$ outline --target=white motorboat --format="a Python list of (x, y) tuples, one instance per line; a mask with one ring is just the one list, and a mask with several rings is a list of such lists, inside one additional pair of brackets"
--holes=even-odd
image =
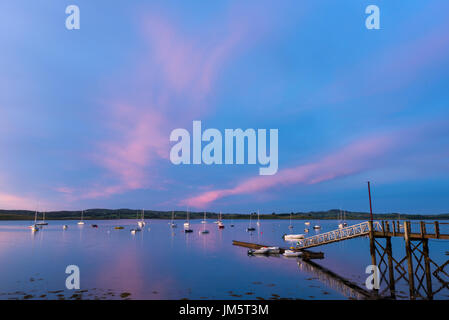
[(63, 225), (63, 230), (64, 230), (68, 229), (68, 225)]
[(309, 228), (305, 228), (304, 231), (304, 232), (308, 233), (309, 232)]
[(286, 257), (298, 257), (302, 255), (303, 254), (299, 251), (287, 250), (286, 249), (282, 255)]
[(305, 222), (305, 225), (308, 226), (310, 225), (310, 222)]
[(279, 254), (280, 252), (280, 248), (278, 247), (267, 247), (268, 251), (269, 249), (268, 253), (273, 254)]
[(295, 240), (302, 239), (304, 238), (304, 234), (284, 234), (283, 236), (284, 240)]
[(269, 249), (266, 247), (262, 247), (264, 248), (256, 249), (252, 249), (248, 250), (248, 254), (267, 254), (269, 253)]
[(316, 225), (313, 227), (316, 231), (317, 230), (321, 229), (321, 226), (320, 225)]

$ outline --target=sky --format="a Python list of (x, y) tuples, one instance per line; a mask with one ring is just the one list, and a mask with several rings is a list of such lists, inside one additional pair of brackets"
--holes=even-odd
[[(449, 26), (447, 1), (352, 1), (172, 1), (4, 0), (0, 5), (0, 209), (75, 210), (90, 208), (143, 208), (148, 209), (271, 213), (341, 209), (369, 212), (367, 181), (371, 181), (374, 212), (449, 213)], [(174, 165), (170, 160), (170, 132), (179, 127), (192, 132), (193, 120), (200, 120), (204, 129), (278, 129), (279, 169), (275, 175), (259, 176), (259, 165)], [(373, 3), (380, 8), (380, 30), (367, 30), (365, 8)], [(67, 30), (65, 7), (75, 4), (80, 8), (80, 30)]]

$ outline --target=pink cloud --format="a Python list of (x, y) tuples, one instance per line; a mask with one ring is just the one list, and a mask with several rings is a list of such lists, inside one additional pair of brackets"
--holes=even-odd
[[(212, 90), (220, 70), (238, 49), (249, 44), (248, 30), (255, 27), (244, 19), (242, 23), (231, 23), (224, 20), (225, 32), (221, 32), (223, 23), (218, 25), (220, 32), (214, 29), (202, 36), (188, 34), (179, 26), (159, 16), (145, 16), (141, 25), (143, 38), (148, 47), (146, 53), (134, 63), (135, 67), (132, 72), (127, 71), (119, 78), (126, 79), (125, 83), (134, 89), (131, 96), (113, 98), (111, 102), (106, 101), (108, 115), (105, 120), (109, 132), (114, 138), (98, 142), (98, 149), (89, 157), (107, 172), (104, 182), (79, 190), (80, 198), (99, 198), (147, 187), (160, 188), (157, 176), (160, 160), (168, 159), (169, 149), (169, 134), (171, 129), (188, 124), (194, 118), (202, 115), (210, 109), (205, 100)], [(123, 92), (121, 84), (111, 83), (108, 88), (119, 93)], [(217, 38), (215, 34), (219, 32), (222, 36)]]
[(50, 210), (55, 208), (56, 203), (50, 203), (39, 201), (38, 199), (31, 196), (25, 196), (8, 193), (4, 193), (0, 192), (0, 199), (1, 209), (10, 210), (14, 210), (18, 209), (23, 210)]
[(180, 204), (200, 208), (204, 208), (216, 200), (228, 196), (244, 194), (250, 194), (263, 191), (270, 189), (297, 184), (314, 184), (335, 179), (349, 175), (361, 172), (379, 164), (382, 155), (393, 148), (399, 140), (399, 136), (395, 134), (385, 134), (359, 140), (352, 143), (340, 150), (330, 154), (315, 162), (281, 170), (276, 175), (270, 176), (259, 176), (247, 179), (241, 182), (232, 188), (226, 189), (221, 189), (203, 192), (199, 195), (183, 200)]

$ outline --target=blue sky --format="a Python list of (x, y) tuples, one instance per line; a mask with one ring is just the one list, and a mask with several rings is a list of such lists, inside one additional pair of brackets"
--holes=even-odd
[[(7, 1), (0, 3), (0, 204), (0, 208), (50, 210), (100, 207), (107, 208), (187, 209), (232, 212), (279, 212), (321, 210), (333, 208), (368, 211), (366, 180), (372, 180), (374, 208), (375, 212), (410, 212), (425, 213), (448, 212), (449, 185), (448, 144), (449, 24), (446, 17), (449, 7), (448, 1), (284, 1), (230, 2), (128, 1)], [(273, 176), (258, 176), (258, 165), (175, 166), (169, 161), (170, 132), (177, 127), (191, 130), (192, 120), (201, 120), (204, 128), (262, 128), (279, 130), (279, 172)], [(65, 29), (65, 6), (77, 4), (81, 12), (81, 30)], [(381, 30), (366, 30), (365, 6), (375, 4), (380, 7)]]

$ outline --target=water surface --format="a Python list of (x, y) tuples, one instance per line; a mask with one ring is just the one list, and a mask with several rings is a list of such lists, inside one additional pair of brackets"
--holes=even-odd
[[(191, 221), (193, 233), (187, 234), (183, 232), (183, 221), (177, 220), (177, 228), (171, 230), (167, 220), (147, 220), (147, 224), (143, 231), (132, 235), (129, 230), (136, 227), (136, 220), (103, 220), (99, 221), (88, 221), (82, 226), (76, 225), (77, 221), (49, 221), (49, 225), (34, 234), (28, 228), (30, 221), (0, 221), (0, 299), (315, 299), (340, 299), (357, 298), (330, 278), (311, 267), (298, 262), (297, 258), (247, 256), (247, 249), (231, 245), (235, 240), (287, 247), (292, 244), (283, 241), (282, 235), (289, 232), (289, 221), (273, 220), (263, 220), (254, 233), (245, 232), (249, 222), (244, 220), (233, 221), (235, 227), (230, 227), (231, 221), (225, 220), (225, 229), (221, 230), (211, 221), (205, 226), (198, 220)], [(369, 251), (369, 239), (362, 237), (313, 249), (324, 252), (326, 259), (314, 261), (363, 287), (367, 276), (365, 269), (371, 262)], [(77, 265), (81, 270), (81, 290), (66, 290), (65, 285), (66, 276), (65, 271), (68, 265)], [(448, 257), (444, 254), (448, 250), (447, 241), (432, 241), (428, 244), (435, 259), (444, 262)], [(319, 221), (323, 232), (336, 229), (338, 221)], [(393, 239), (393, 251), (399, 255), (403, 253), (403, 239)], [(304, 233), (304, 220), (293, 221), (293, 233)], [(408, 299), (408, 293), (406, 286), (399, 286), (397, 298)], [(442, 290), (436, 299), (448, 299), (448, 291)], [(204, 227), (209, 230), (210, 234), (198, 234)], [(115, 230), (114, 226), (125, 226), (124, 230)], [(63, 224), (70, 226), (66, 231), (62, 229)], [(90, 224), (98, 224), (98, 229), (92, 228)], [(352, 225), (358, 221), (349, 221)]]

